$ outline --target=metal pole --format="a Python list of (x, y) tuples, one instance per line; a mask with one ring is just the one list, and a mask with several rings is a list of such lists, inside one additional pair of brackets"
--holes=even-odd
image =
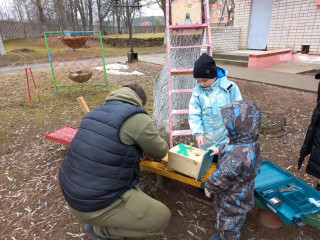
[(131, 17), (131, 16), (129, 8), (129, 4), (128, 0), (127, 0), (126, 5), (127, 17), (128, 21), (129, 35), (130, 44), (131, 58), (132, 60), (133, 52), (133, 45), (132, 34), (131, 19), (130, 21)]

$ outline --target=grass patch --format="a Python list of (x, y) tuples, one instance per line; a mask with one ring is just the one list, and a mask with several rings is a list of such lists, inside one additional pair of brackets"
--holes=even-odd
[[(137, 33), (132, 35), (133, 38), (140, 38), (144, 39), (153, 38), (163, 38), (165, 37), (165, 33)], [(116, 34), (112, 35), (105, 35), (102, 37), (109, 38), (129, 38), (129, 34)]]
[[(45, 62), (49, 62), (48, 54), (44, 38), (30, 38), (26, 39), (20, 39), (5, 41), (4, 43), (4, 47), (7, 54), (6, 56), (0, 56), (0, 67), (3, 66), (19, 65), (36, 63)], [(103, 46), (104, 52), (104, 57), (119, 56), (126, 56), (131, 47), (115, 47), (104, 44)], [(134, 47), (134, 52), (135, 50), (138, 54), (159, 53), (165, 53), (165, 46), (155, 46), (153, 47)], [(146, 33), (144, 34), (140, 33), (138, 34), (134, 34), (132, 38), (141, 38), (145, 39), (152, 38), (163, 38), (165, 33)], [(118, 34), (114, 35), (108, 35), (102, 36), (105, 38), (129, 38), (129, 34), (123, 34), (119, 35)], [(96, 52), (100, 50), (100, 45), (96, 43)], [(63, 60), (68, 60), (68, 57), (72, 57), (74, 56), (65, 55)], [(84, 58), (88, 58), (88, 56), (77, 56), (79, 59)], [(52, 54), (56, 54), (53, 51)]]
[[(128, 76), (124, 77), (120, 75), (108, 75), (108, 92), (103, 86), (65, 87), (58, 88), (58, 94), (55, 94), (50, 71), (34, 72), (34, 76), (36, 80), (41, 100), (39, 103), (34, 87), (30, 84), (31, 102), (29, 103), (27, 88), (24, 74), (20, 74), (0, 76), (0, 82), (2, 86), (0, 92), (0, 100), (1, 102), (0, 111), (2, 115), (0, 122), (0, 140), (5, 140), (7, 144), (0, 147), (0, 155), (10, 152), (13, 147), (6, 147), (14, 145), (17, 136), (24, 136), (28, 141), (32, 142), (35, 137), (41, 135), (41, 139), (47, 133), (64, 126), (79, 126), (81, 120), (83, 116), (82, 110), (76, 99), (81, 96), (84, 98), (90, 110), (95, 108), (100, 105), (104, 104), (106, 96), (111, 92), (120, 88), (122, 84), (130, 82), (138, 82), (144, 89), (147, 95), (148, 101), (145, 109), (151, 116), (153, 109), (153, 83), (157, 73), (161, 67), (150, 64), (133, 63), (128, 71), (138, 70), (141, 71), (141, 66), (144, 67), (144, 76), (139, 76), (138, 80), (136, 76)], [(151, 72), (150, 73), (150, 69), (155, 69)]]

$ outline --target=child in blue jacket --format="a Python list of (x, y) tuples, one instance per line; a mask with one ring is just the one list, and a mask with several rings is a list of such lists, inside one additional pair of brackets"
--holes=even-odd
[(192, 95), (189, 104), (189, 123), (192, 134), (195, 136), (199, 148), (205, 150), (209, 147), (216, 144), (225, 144), (228, 142), (227, 131), (223, 124), (219, 108), (232, 102), (242, 100), (242, 97), (239, 89), (235, 83), (228, 80), (226, 70), (216, 66), (214, 59), (206, 53), (203, 53), (194, 65), (193, 75), (197, 82), (192, 92)]

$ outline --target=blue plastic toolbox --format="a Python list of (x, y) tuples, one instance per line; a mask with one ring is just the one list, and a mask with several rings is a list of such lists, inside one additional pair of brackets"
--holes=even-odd
[(320, 192), (285, 170), (274, 164), (269, 161), (263, 161), (258, 174), (255, 179), (255, 196), (268, 207), (268, 209), (272, 211), (287, 225), (294, 223), (294, 222), (300, 226), (304, 225), (302, 218), (308, 215), (320, 212)]

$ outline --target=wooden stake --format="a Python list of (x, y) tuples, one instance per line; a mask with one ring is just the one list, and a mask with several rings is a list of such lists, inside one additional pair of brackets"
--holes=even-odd
[(191, 154), (192, 150), (192, 143), (190, 143), (190, 151), (189, 151)]
[(90, 111), (84, 99), (82, 98), (84, 97), (78, 97), (77, 99), (79, 103), (83, 110), (84, 114), (86, 114)]

